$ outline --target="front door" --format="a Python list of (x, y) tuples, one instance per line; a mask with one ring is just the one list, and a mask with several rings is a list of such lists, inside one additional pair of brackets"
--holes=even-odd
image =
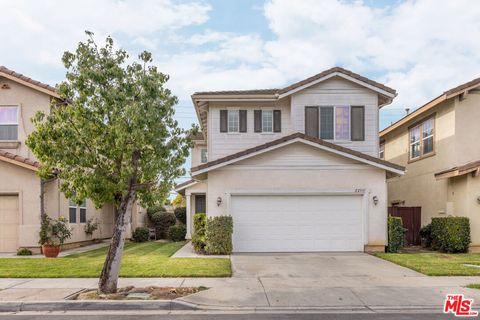
[(195, 195), (195, 213), (206, 213), (206, 196), (204, 195)]

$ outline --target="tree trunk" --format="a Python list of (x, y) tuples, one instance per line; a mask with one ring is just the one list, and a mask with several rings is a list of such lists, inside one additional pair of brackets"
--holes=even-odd
[(136, 197), (135, 185), (137, 181), (137, 176), (138, 162), (140, 155), (139, 151), (134, 151), (132, 155), (132, 163), (133, 173), (129, 180), (127, 193), (122, 197), (118, 211), (118, 215), (115, 223), (115, 227), (114, 231), (106, 258), (99, 281), (99, 292), (105, 294), (116, 292), (120, 267), (127, 230), (127, 226), (131, 219), (131, 215), (132, 207)]
[(111, 241), (99, 282), (99, 292), (104, 294), (116, 292), (120, 266), (123, 253), (124, 245), (127, 232), (127, 226), (130, 221), (132, 207), (135, 197), (135, 191), (132, 190), (123, 198), (118, 210), (118, 216), (116, 220), (114, 232)]

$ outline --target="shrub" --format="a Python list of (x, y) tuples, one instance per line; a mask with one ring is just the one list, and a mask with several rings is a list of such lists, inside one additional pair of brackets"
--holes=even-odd
[(160, 206), (154, 206), (147, 209), (147, 216), (149, 220), (153, 223), (152, 218), (152, 217), (155, 213), (162, 212), (166, 212), (166, 209), (162, 206), (158, 205)]
[(205, 241), (206, 243), (205, 250), (207, 254), (230, 254), (232, 251), (232, 242), (233, 224), (233, 220), (231, 216), (217, 216), (208, 218), (205, 230)]
[(26, 248), (19, 248), (17, 251), (17, 256), (30, 256), (32, 255), (32, 251)]
[(404, 246), (405, 240), (405, 229), (403, 228), (402, 217), (396, 217), (388, 216), (388, 244), (387, 251), (393, 253), (398, 252)]
[(92, 218), (91, 218), (89, 219), (88, 219), (84, 227), (84, 230), (87, 235), (91, 235), (98, 229), (99, 225), (98, 221), (96, 219)]
[(149, 240), (149, 229), (146, 227), (137, 227), (134, 231), (132, 237), (135, 242), (145, 242)]
[(174, 225), (169, 227), (168, 232), (169, 239), (170, 239), (173, 241), (181, 241), (185, 240), (186, 232), (186, 226), (184, 225)]
[(157, 238), (163, 239), (167, 237), (169, 227), (175, 224), (176, 223), (176, 219), (174, 214), (169, 212), (157, 212), (153, 214), (151, 220), (155, 227), (156, 231)]
[(468, 252), (470, 241), (470, 228), (469, 219), (465, 217), (441, 217), (437, 218), (432, 218), (431, 228), (432, 240), (432, 248), (436, 250), (452, 253)]
[(192, 244), (194, 248), (195, 251), (199, 253), (203, 253), (205, 248), (206, 243), (205, 242), (205, 230), (206, 226), (207, 218), (205, 213), (198, 213), (194, 215), (194, 229), (192, 237)]
[(179, 207), (174, 209), (174, 213), (176, 217), (181, 223), (186, 224), (186, 207)]
[(425, 247), (431, 247), (432, 245), (432, 226), (433, 225), (429, 224), (427, 225), (426, 225), (420, 229), (420, 235), (422, 239), (422, 242)]

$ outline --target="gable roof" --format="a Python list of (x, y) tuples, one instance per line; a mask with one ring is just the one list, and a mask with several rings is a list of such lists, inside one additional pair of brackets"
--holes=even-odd
[(40, 168), (40, 163), (37, 161), (32, 160), (12, 153), (2, 150), (0, 150), (0, 161), (2, 161), (6, 162), (26, 168), (34, 171), (38, 171), (39, 166)]
[(243, 90), (217, 91), (213, 91), (197, 92), (193, 94), (193, 96), (212, 95), (279, 95), (279, 96), (291, 93), (297, 89), (302, 88), (306, 85), (312, 85), (318, 81), (330, 75), (335, 75), (335, 74), (347, 76), (386, 92), (394, 97), (396, 94), (396, 90), (375, 81), (362, 76), (349, 70), (339, 67), (334, 67), (320, 73), (285, 87), (277, 89), (265, 89)]
[(187, 188), (196, 184), (200, 182), (192, 179), (189, 180), (179, 184), (175, 185), (174, 189), (176, 192), (180, 192)]
[(363, 153), (328, 142), (324, 140), (306, 135), (302, 133), (296, 133), (271, 141), (267, 143), (232, 154), (191, 168), (191, 174), (194, 176), (222, 167), (254, 156), (299, 141), (339, 155), (347, 157), (373, 166), (378, 167), (399, 175), (404, 175), (405, 167), (377, 158)]
[(441, 94), (435, 98), (420, 107), (389, 126), (381, 131), (379, 135), (381, 137), (385, 135), (403, 125), (416, 119), (432, 108), (449, 99), (461, 95), (466, 96), (470, 90), (474, 89), (480, 86), (480, 77), (445, 91)]
[(18, 73), (3, 66), (0, 66), (0, 77), (4, 77), (8, 79), (31, 88), (49, 95), (56, 98), (60, 98), (55, 88), (49, 85), (36, 80), (34, 80), (22, 74)]

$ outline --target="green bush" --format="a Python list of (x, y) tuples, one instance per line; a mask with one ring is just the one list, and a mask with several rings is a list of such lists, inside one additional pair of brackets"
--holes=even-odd
[(149, 240), (149, 229), (146, 227), (137, 227), (134, 231), (132, 237), (135, 242), (145, 242)]
[(455, 253), (468, 252), (469, 245), (471, 241), (470, 234), (470, 228), (469, 219), (465, 217), (439, 217), (437, 218), (432, 218), (431, 226), (432, 240), (432, 249), (438, 250), (450, 253)]
[(193, 218), (194, 222), (194, 229), (192, 237), (192, 244), (196, 253), (203, 253), (205, 248), (206, 243), (205, 242), (205, 231), (207, 220), (206, 214), (204, 213), (196, 213)]
[(153, 214), (152, 215), (151, 222), (155, 225), (156, 235), (158, 239), (163, 239), (167, 238), (168, 234), (168, 230), (170, 226), (175, 225), (176, 221), (175, 215), (173, 213), (167, 212), (157, 212)]
[(205, 250), (207, 254), (230, 254), (232, 251), (232, 242), (233, 224), (233, 220), (231, 216), (217, 216), (208, 218), (205, 230), (205, 241), (206, 243)]
[(149, 220), (153, 223), (152, 221), (152, 217), (155, 213), (162, 212), (166, 212), (166, 209), (162, 206), (158, 205), (160, 206), (154, 206), (147, 209), (147, 216)]
[(169, 239), (170, 239), (173, 241), (181, 241), (185, 240), (186, 232), (186, 226), (184, 225), (174, 225), (169, 227), (168, 232)]
[(387, 251), (393, 253), (398, 252), (404, 246), (405, 240), (405, 228), (403, 228), (402, 217), (396, 217), (388, 216), (388, 244)]
[(429, 224), (427, 225), (426, 225), (420, 229), (420, 235), (422, 239), (422, 244), (426, 247), (428, 248), (432, 246), (432, 226), (433, 225)]
[(32, 255), (32, 251), (26, 248), (19, 248), (17, 251), (17, 256), (30, 256)]
[(186, 224), (186, 207), (179, 207), (174, 209), (174, 213), (176, 217), (181, 223)]

